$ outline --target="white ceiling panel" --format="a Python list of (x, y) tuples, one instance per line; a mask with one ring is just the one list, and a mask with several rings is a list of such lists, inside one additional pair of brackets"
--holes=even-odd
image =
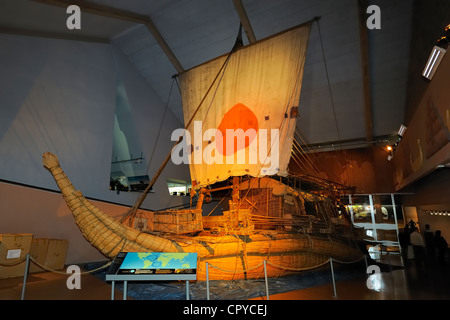
[[(366, 139), (362, 67), (357, 1), (350, 0), (241, 0), (257, 40), (320, 16), (320, 38), (317, 21), (313, 24), (305, 66), (303, 86), (300, 101), (300, 114), (298, 125), (310, 143), (319, 144), (339, 140)], [(233, 0), (169, 0), (159, 1), (137, 0), (87, 0), (82, 3), (111, 7), (125, 15), (134, 14), (144, 16), (151, 20), (177, 59), (185, 70), (228, 52), (235, 42), (240, 22)], [(409, 0), (369, 0), (381, 8), (381, 30), (368, 30), (371, 103), (371, 112), (374, 136), (390, 135), (404, 121), (411, 41), (413, 2)], [(173, 76), (178, 72), (152, 33), (145, 25), (99, 14), (83, 14), (83, 28), (80, 34), (87, 37), (108, 39), (124, 53), (164, 102), (168, 101)], [(27, 0), (1, 0), (0, 27), (34, 30), (72, 35), (64, 26), (67, 15), (63, 7), (50, 5)], [(181, 100), (176, 85), (170, 96), (169, 108), (182, 120)], [(244, 44), (248, 42), (243, 31)]]

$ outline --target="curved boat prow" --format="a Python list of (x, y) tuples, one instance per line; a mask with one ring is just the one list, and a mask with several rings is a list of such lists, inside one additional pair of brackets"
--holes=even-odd
[(176, 246), (169, 240), (140, 232), (124, 225), (112, 217), (103, 212), (84, 197), (80, 191), (76, 190), (60, 166), (57, 156), (49, 152), (43, 153), (43, 163), (45, 168), (48, 169), (54, 178), (61, 192), (66, 203), (71, 211), (80, 230), (85, 238), (104, 255), (110, 258), (114, 258), (120, 251), (138, 252), (141, 251), (162, 251), (177, 252)]
[(53, 168), (60, 166), (59, 163), (57, 156), (49, 152), (45, 152), (43, 155), (43, 164), (46, 169), (50, 170)]

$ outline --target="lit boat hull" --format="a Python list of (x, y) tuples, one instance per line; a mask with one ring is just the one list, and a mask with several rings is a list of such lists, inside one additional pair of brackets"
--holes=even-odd
[(178, 234), (158, 236), (129, 227), (103, 212), (86, 199), (81, 192), (76, 190), (61, 168), (56, 156), (50, 153), (44, 153), (43, 158), (44, 166), (50, 171), (61, 191), (63, 197), (71, 211), (80, 230), (85, 238), (106, 257), (113, 259), (120, 252), (196, 252), (198, 257), (197, 275), (199, 280), (206, 280), (206, 262), (210, 263), (209, 276), (210, 280), (222, 280), (258, 278), (264, 276), (263, 261), (267, 261), (267, 277), (275, 277), (313, 268), (323, 265), (331, 258), (345, 262), (357, 261), (362, 255), (355, 242), (348, 238), (347, 240), (339, 239), (328, 234), (320, 235), (297, 234), (267, 230), (256, 231), (251, 234), (243, 235), (234, 234), (216, 235), (184, 235)]

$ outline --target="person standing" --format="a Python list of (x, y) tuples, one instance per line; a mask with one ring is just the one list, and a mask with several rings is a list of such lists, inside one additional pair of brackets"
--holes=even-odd
[(445, 257), (448, 247), (447, 241), (446, 241), (444, 237), (441, 236), (441, 230), (436, 230), (434, 240), (435, 246), (437, 250), (438, 256), (438, 262), (441, 264), (445, 264)]
[(414, 254), (414, 258), (417, 266), (422, 268), (423, 264), (425, 256), (425, 244), (422, 236), (419, 232), (417, 227), (413, 227), (410, 236), (410, 243), (413, 247)]
[(434, 261), (436, 255), (434, 243), (434, 237), (433, 233), (430, 229), (430, 225), (426, 224), (425, 226), (424, 237), (426, 252), (427, 261), (430, 262)]

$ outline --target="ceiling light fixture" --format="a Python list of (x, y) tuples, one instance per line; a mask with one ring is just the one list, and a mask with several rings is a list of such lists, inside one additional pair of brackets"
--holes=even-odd
[(426, 78), (430, 80), (432, 79), (447, 50), (450, 39), (449, 37), (450, 31), (450, 24), (445, 29), (445, 35), (438, 40), (436, 45), (434, 46), (429, 58), (423, 71), (422, 75)]
[(422, 75), (426, 78), (430, 80), (432, 79), (443, 57), (446, 52), (446, 50), (440, 47), (436, 46), (435, 45), (430, 56), (428, 60), (425, 68), (423, 71)]
[(391, 145), (386, 145), (385, 150), (387, 151), (388, 155), (387, 160), (390, 161), (393, 159), (394, 147)]
[(403, 136), (406, 131), (407, 127), (402, 124), (399, 129), (398, 132), (398, 136), (403, 137)]

